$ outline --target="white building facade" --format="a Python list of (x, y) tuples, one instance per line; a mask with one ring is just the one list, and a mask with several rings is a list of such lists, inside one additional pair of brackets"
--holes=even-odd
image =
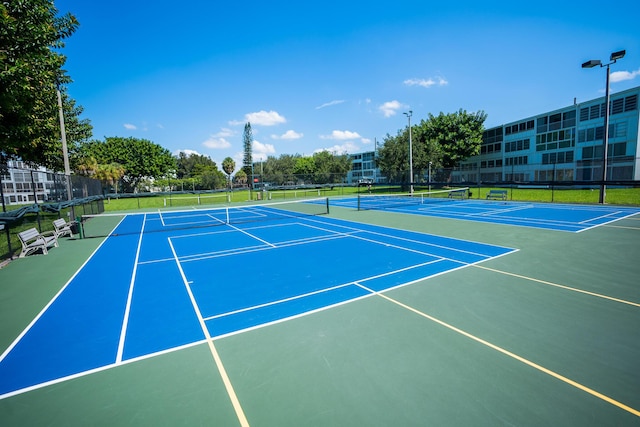
[[(605, 101), (603, 97), (522, 119), (484, 131), (481, 153), (462, 162), (452, 176), (455, 182), (502, 182), (507, 181), (524, 182), (571, 181), (586, 183), (602, 180)], [(631, 89), (610, 95), (609, 125), (607, 167), (607, 181), (625, 181), (640, 180), (640, 136), (639, 132), (640, 116), (638, 106), (640, 87)]]

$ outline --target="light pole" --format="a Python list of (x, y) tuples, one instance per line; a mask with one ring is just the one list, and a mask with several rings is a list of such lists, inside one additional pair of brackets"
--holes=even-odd
[(56, 89), (58, 106), (61, 137), (62, 142), (63, 156), (64, 170), (66, 179), (67, 193), (67, 197), (70, 202), (72, 199), (72, 193), (70, 181), (70, 169), (67, 145), (63, 107), (62, 99), (59, 84)]
[(597, 66), (606, 67), (605, 107), (603, 142), (602, 180), (600, 185), (599, 202), (600, 204), (604, 204), (606, 200), (606, 186), (607, 166), (608, 144), (608, 140), (609, 134), (608, 129), (608, 125), (610, 110), (609, 106), (610, 100), (609, 92), (610, 70), (610, 66), (618, 60), (624, 57), (626, 53), (625, 49), (620, 51), (614, 52), (610, 55), (610, 62), (606, 64), (602, 64), (600, 60), (591, 60), (582, 64), (582, 68), (592, 68)]
[[(60, 127), (63, 155), (63, 162), (66, 181), (67, 199), (70, 203), (73, 199), (73, 193), (72, 189), (71, 176), (68, 152), (66, 136), (65, 124), (62, 99), (59, 82), (57, 82), (56, 88)], [(75, 209), (72, 204), (70, 213), (72, 222), (75, 218)]]
[(402, 113), (404, 114), (408, 117), (409, 133), (409, 169), (410, 178), (409, 176), (410, 186), (410, 194), (413, 194), (414, 190), (413, 183), (413, 172), (412, 149), (412, 135), (411, 124), (412, 110), (408, 110), (410, 111)]

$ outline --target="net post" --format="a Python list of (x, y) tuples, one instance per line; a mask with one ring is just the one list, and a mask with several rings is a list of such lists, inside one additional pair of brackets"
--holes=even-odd
[(76, 219), (76, 221), (78, 225), (79, 237), (80, 239), (84, 239), (84, 232), (82, 218), (81, 216), (77, 216)]
[(326, 201), (326, 213), (329, 214), (330, 212), (329, 203), (329, 199), (327, 196)]
[(357, 210), (360, 211), (361, 209), (361, 198), (359, 193), (357, 196)]

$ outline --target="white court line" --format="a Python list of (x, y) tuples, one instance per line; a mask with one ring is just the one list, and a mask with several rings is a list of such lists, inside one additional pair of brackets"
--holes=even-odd
[[(28, 325), (7, 348), (0, 356), (0, 364), (19, 342), (37, 322), (73, 281), (77, 276), (107, 241), (108, 235), (90, 255), (87, 259), (65, 284), (53, 297)], [(113, 229), (109, 235), (121, 224), (125, 217), (124, 215), (123, 217)]]
[(293, 246), (304, 245), (324, 241), (339, 239), (346, 237), (347, 236), (323, 236), (323, 237), (312, 239), (308, 239), (292, 241), (288, 243), (281, 243), (276, 246), (251, 247), (254, 249), (248, 249), (242, 248), (233, 252), (228, 252), (212, 255), (203, 254), (197, 258), (181, 259), (183, 263), (203, 260), (244, 254), (248, 253), (264, 251), (278, 249)]
[(625, 219), (627, 219), (632, 216), (636, 215), (636, 213), (632, 213), (628, 215), (623, 217), (613, 219), (609, 221), (605, 222), (601, 224), (597, 224), (590, 227), (584, 228), (583, 230), (577, 231), (580, 232), (590, 230), (594, 228), (595, 228), (608, 225), (615, 222)]
[(581, 224), (590, 222), (595, 221), (602, 218), (606, 218), (623, 212), (619, 211), (615, 211), (617, 212), (612, 212), (598, 217), (592, 218), (580, 222), (577, 224)]
[[(215, 315), (204, 318), (204, 320), (211, 320), (249, 311), (275, 305), (282, 303), (304, 298), (322, 293), (331, 291), (349, 286), (356, 285), (360, 282), (367, 282), (379, 278), (388, 276), (433, 264), (447, 260), (443, 258), (435, 259), (426, 262), (383, 273), (373, 276), (356, 280), (328, 288), (324, 288), (319, 290), (282, 299), (261, 304)], [(454, 260), (448, 260), (455, 262)]]
[(198, 305), (193, 294), (191, 287), (187, 279), (181, 264), (170, 239), (169, 244), (190, 300), (193, 308), (197, 317), (215, 363), (224, 383), (227, 393), (231, 401), (241, 426), (249, 426), (249, 425), (239, 400), (224, 366), (215, 346)]
[(506, 209), (495, 209), (484, 212), (479, 213), (467, 214), (469, 216), (489, 216), (503, 213), (523, 210), (530, 209), (534, 207), (533, 205), (526, 205), (522, 206), (518, 206)]
[(250, 233), (235, 226), (231, 224), (226, 224), (230, 227), (248, 236), (265, 244), (274, 248), (277, 246), (273, 244)]
[[(374, 231), (336, 224), (328, 223), (320, 221), (314, 220), (314, 222), (318, 222), (325, 225), (332, 225), (337, 227), (350, 229), (358, 232), (371, 234), (422, 245), (430, 246), (455, 252), (464, 253), (482, 257), (489, 257), (488, 255), (450, 247), (422, 241), (396, 236)], [(349, 234), (349, 236), (383, 245), (394, 246), (382, 241), (378, 241)], [(325, 229), (320, 227), (315, 227), (308, 225), (310, 227), (317, 228), (321, 230), (338, 233), (342, 233), (338, 231)], [(428, 234), (407, 230), (399, 230), (415, 234), (430, 235)], [(450, 238), (462, 242), (478, 243), (466, 240)], [(398, 245), (398, 248), (409, 250), (409, 248), (404, 248)], [(389, 227), (375, 226), (378, 228), (391, 228)], [(435, 236), (441, 238), (443, 236)], [(493, 247), (497, 245), (489, 245)], [(499, 246), (499, 247), (503, 248), (505, 247)], [(415, 251), (421, 253), (423, 252)], [(432, 256), (436, 256), (431, 254), (430, 254)]]
[(137, 272), (138, 263), (146, 220), (147, 215), (145, 214), (143, 218), (143, 223), (139, 235), (138, 241), (129, 288), (125, 310), (123, 321), (121, 329), (116, 359), (116, 363), (120, 363), (122, 360), (123, 353), (126, 336), (126, 332), (128, 325), (134, 286)]

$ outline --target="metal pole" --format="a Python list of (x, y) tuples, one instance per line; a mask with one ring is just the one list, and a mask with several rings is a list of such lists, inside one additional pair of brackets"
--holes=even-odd
[[(67, 199), (70, 203), (73, 199), (73, 196), (70, 173), (70, 169), (65, 126), (63, 108), (61, 93), (58, 85), (57, 90), (56, 88), (59, 114), (59, 118), (63, 153), (63, 157), (67, 195)], [(73, 205), (71, 205), (71, 218), (75, 218), (75, 209)]]
[(604, 125), (603, 146), (602, 178), (602, 181), (600, 186), (599, 201), (600, 205), (606, 203), (606, 184), (605, 184), (607, 177), (608, 137), (609, 106), (610, 100), (609, 88), (610, 86), (610, 64), (607, 64), (606, 69), (605, 107)]
[(599, 203), (603, 205), (606, 201), (606, 190), (607, 168), (608, 146), (608, 140), (609, 134), (608, 130), (610, 95), (610, 65), (616, 63), (618, 59), (624, 58), (627, 50), (621, 50), (611, 53), (610, 58), (610, 62), (606, 64), (602, 64), (601, 60), (590, 60), (582, 64), (582, 68), (592, 68), (598, 66), (607, 68), (606, 75), (605, 102), (605, 110), (603, 136), (602, 170), (599, 197)]
[(412, 149), (412, 137), (411, 122), (412, 110), (411, 110), (407, 113), (403, 113), (408, 116), (409, 132), (409, 171), (410, 177), (409, 175), (410, 187), (410, 194), (414, 194), (413, 179), (413, 172)]
[(60, 128), (61, 134), (63, 154), (64, 168), (66, 180), (67, 188), (67, 196), (69, 201), (73, 200), (70, 182), (70, 169), (67, 145), (65, 126), (61, 93), (58, 87), (57, 92), (57, 97), (59, 113)]

